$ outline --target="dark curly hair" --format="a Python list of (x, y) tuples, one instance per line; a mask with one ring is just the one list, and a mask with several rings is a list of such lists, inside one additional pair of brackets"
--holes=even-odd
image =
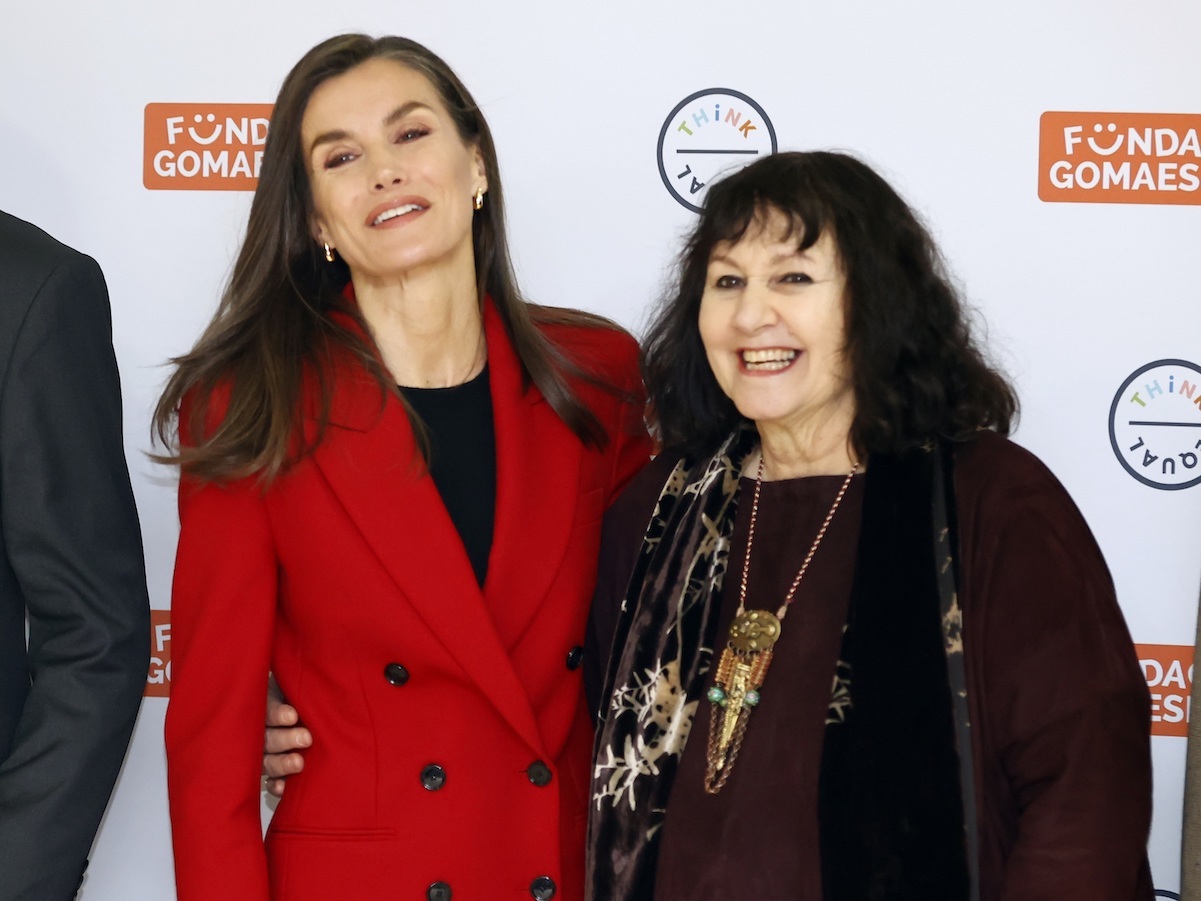
[(716, 245), (739, 240), (772, 209), (789, 220), (800, 251), (809, 248), (829, 229), (846, 279), (846, 353), (856, 408), (850, 439), (856, 454), (898, 453), (940, 437), (960, 440), (986, 427), (1007, 435), (1018, 413), (1017, 397), (1007, 378), (990, 365), (974, 341), (964, 307), (949, 280), (937, 248), (916, 215), (884, 179), (859, 159), (836, 152), (789, 152), (767, 156), (711, 186), (699, 220), (678, 260), (678, 280), (657, 309), (643, 347), (643, 373), (651, 400), (651, 424), (662, 444), (692, 453), (709, 453), (738, 425), (746, 421), (722, 391), (709, 367), (698, 329), (698, 316), (710, 256)]

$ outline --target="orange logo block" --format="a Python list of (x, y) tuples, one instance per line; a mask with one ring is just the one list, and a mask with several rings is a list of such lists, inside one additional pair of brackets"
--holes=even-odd
[(151, 609), (151, 653), (147, 681), (144, 692), (144, 697), (168, 697), (170, 693), (171, 659), (170, 610)]
[(1135, 645), (1141, 667), (1151, 693), (1151, 735), (1187, 737), (1190, 711), (1190, 694), (1193, 680), (1194, 648), (1190, 646), (1162, 645)]
[(272, 104), (151, 103), (145, 106), (143, 182), (146, 188), (153, 190), (236, 190), (253, 191), (256, 186), (272, 110)]
[(1047, 202), (1073, 202), (1201, 205), (1201, 115), (1047, 111), (1040, 118), (1039, 198)]

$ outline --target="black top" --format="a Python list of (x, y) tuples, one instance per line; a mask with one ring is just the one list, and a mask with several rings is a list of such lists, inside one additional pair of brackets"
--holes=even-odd
[(488, 369), (486, 365), (476, 378), (457, 386), (427, 389), (401, 386), (400, 390), (427, 428), (430, 440), (430, 474), (464, 546), (480, 587), (484, 585), (492, 541), (496, 492), (496, 451)]

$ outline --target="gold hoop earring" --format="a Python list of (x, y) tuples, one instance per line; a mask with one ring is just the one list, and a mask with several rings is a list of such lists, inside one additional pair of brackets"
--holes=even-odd
[(325, 259), (332, 264), (335, 260), (333, 248), (327, 243), (323, 243)]
[(481, 210), (483, 205), (483, 200), (485, 192), (481, 186), (475, 193), (473, 200), (474, 209), (477, 211)]

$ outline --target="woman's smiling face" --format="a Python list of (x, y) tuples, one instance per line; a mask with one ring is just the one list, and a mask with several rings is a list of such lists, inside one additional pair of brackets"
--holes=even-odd
[(405, 276), (424, 268), (473, 264), (472, 222), (474, 217), (473, 196), (488, 185), (479, 148), (464, 142), (432, 83), (420, 72), (388, 59), (371, 59), (321, 84), (311, 95), (301, 123), (301, 137), (313, 202), (312, 230), (316, 239), (336, 249), (356, 278), (384, 279)]
[(798, 251), (800, 237), (781, 213), (769, 208), (758, 215), (738, 242), (718, 244), (711, 253), (698, 318), (699, 333), (716, 381), (741, 414), (760, 426), (768, 424), (794, 430), (809, 422), (852, 421), (855, 403), (845, 357), (846, 331), (845, 278), (832, 235), (826, 230), (809, 249)]

